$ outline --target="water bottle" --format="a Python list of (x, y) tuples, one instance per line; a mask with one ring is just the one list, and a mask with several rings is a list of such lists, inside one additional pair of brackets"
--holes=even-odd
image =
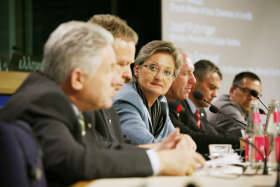
[[(247, 122), (248, 120), (248, 126), (246, 130), (245, 129), (245, 134), (244, 139), (250, 142), (250, 143), (254, 143), (253, 139), (254, 137), (254, 127), (253, 112), (251, 112), (255, 109), (253, 109), (254, 105), (251, 104), (250, 108), (251, 108), (249, 115)], [(254, 162), (253, 153), (253, 149), (254, 149), (250, 144), (246, 144), (245, 147), (245, 161), (249, 163), (247, 164), (251, 167), (253, 166)]]
[(251, 156), (252, 158), (251, 163), (253, 168), (258, 167), (263, 167), (263, 156), (267, 155), (268, 152), (269, 151), (264, 149), (268, 149), (268, 144), (266, 136), (265, 138), (264, 130), (259, 111), (259, 104), (257, 100), (253, 100), (255, 101), (251, 101), (250, 105), (251, 105), (250, 111), (251, 115), (250, 114), (253, 131), (252, 141), (254, 145), (258, 148), (261, 153), (261, 155), (255, 148), (251, 148)]
[(277, 165), (277, 161), (279, 161), (280, 137), (280, 104), (278, 100), (272, 100), (269, 110), (270, 110), (268, 118), (272, 118), (270, 125), (269, 127), (268, 125), (268, 130), (269, 134), (273, 137), (272, 140), (272, 150), (270, 154), (270, 156), (269, 167), (274, 170), (276, 169)]

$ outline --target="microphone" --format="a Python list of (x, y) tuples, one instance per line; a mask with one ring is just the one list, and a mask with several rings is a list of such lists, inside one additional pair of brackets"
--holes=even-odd
[[(267, 163), (267, 158), (266, 154), (267, 152), (266, 147), (265, 145), (264, 151), (265, 153), (263, 154), (257, 146), (249, 141), (244, 139), (240, 138), (240, 142), (241, 141), (250, 145), (260, 154), (263, 160), (264, 164), (263, 175), (267, 175), (268, 174)], [(239, 123), (236, 123), (242, 128), (252, 133), (254, 132), (252, 130), (248, 128), (246, 124), (234, 118), (233, 118), (230, 116), (221, 112), (215, 105), (211, 105), (209, 109), (211, 113), (217, 113), (222, 114), (222, 115), (235, 121)]]
[(196, 90), (196, 91), (193, 92), (193, 97), (194, 95), (195, 99), (200, 100), (204, 102), (205, 102), (210, 105), (210, 109), (209, 107), (210, 112), (215, 113), (219, 113), (228, 118), (229, 118), (234, 121), (238, 122), (237, 124), (243, 129), (247, 130), (252, 132), (252, 130), (248, 129), (247, 124), (244, 123), (220, 111), (221, 110), (216, 107), (216, 106), (211, 103), (206, 99), (204, 97), (202, 93)]
[[(257, 91), (253, 90), (251, 90), (250, 93), (250, 95), (258, 99), (260, 102), (266, 109), (268, 112), (268, 107), (264, 104), (258, 95)], [(262, 114), (261, 111), (260, 113)]]
[(265, 115), (266, 115), (266, 113), (263, 109), (259, 108), (259, 110), (260, 114)]
[(247, 127), (247, 123), (246, 125), (245, 123), (238, 120), (222, 112), (220, 111), (222, 110), (220, 110), (214, 105), (212, 103), (209, 109), (210, 112), (214, 113), (218, 114), (217, 113), (221, 114), (227, 118), (228, 118), (239, 123), (236, 124), (239, 125), (242, 129), (246, 129), (245, 130), (250, 132), (253, 133), (253, 131)]
[(193, 94), (194, 98), (198, 100), (200, 100), (207, 103), (208, 104), (212, 105), (204, 96), (202, 93), (196, 90), (193, 92)]
[(250, 132), (254, 132), (250, 129), (248, 129), (247, 124), (244, 123), (226, 114), (222, 112), (221, 111), (220, 109), (211, 103), (206, 99), (205, 98), (202, 93), (196, 90), (196, 91), (193, 92), (193, 97), (194, 95), (195, 99), (200, 100), (204, 102), (205, 102), (210, 105), (210, 109), (209, 107), (210, 112), (215, 113), (219, 113), (228, 118), (229, 118), (234, 121), (238, 122), (237, 124), (243, 129), (248, 130)]
[[(218, 113), (221, 114), (226, 117), (239, 123), (235, 123), (237, 124), (242, 128), (252, 133), (253, 131), (246, 126), (248, 125), (224, 113), (214, 105), (205, 99), (202, 93), (198, 91), (194, 91), (193, 96), (197, 99), (205, 102), (209, 104), (210, 104), (210, 109), (209, 107), (210, 112), (214, 113)], [(241, 138), (240, 137), (240, 141), (244, 141), (243, 142), (248, 144), (252, 146), (261, 156), (263, 160), (264, 164), (263, 175), (267, 175), (268, 174), (267, 163), (267, 159), (266, 152), (267, 154), (266, 145), (264, 149), (265, 154), (262, 153), (258, 147), (254, 144), (248, 141)]]

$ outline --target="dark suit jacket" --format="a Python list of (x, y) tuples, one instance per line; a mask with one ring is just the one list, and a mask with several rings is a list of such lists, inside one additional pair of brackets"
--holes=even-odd
[[(239, 139), (235, 138), (228, 138), (219, 133), (207, 120), (205, 111), (202, 109), (199, 110), (202, 111), (201, 120), (201, 128), (197, 128), (195, 117), (191, 110), (189, 105), (187, 101), (185, 99), (184, 101), (168, 102), (170, 111), (170, 116), (171, 120), (175, 127), (179, 127), (181, 132), (190, 135), (196, 143), (197, 145), (197, 151), (201, 153), (202, 154), (207, 154), (209, 153), (208, 146), (210, 144), (232, 144), (234, 148), (239, 147)], [(182, 105), (183, 109), (179, 112), (177, 112), (177, 106)]]
[(80, 180), (88, 180), (97, 178), (112, 177), (118, 177), (147, 176), (152, 174), (152, 168), (145, 150), (139, 148), (129, 147), (124, 147), (120, 144), (111, 145), (111, 149), (108, 149), (107, 142), (101, 140), (100, 136), (96, 133), (95, 116), (88, 114), (84, 114), (86, 125), (86, 136), (82, 138), (79, 123), (74, 112), (72, 104), (68, 98), (57, 84), (41, 73), (37, 72), (31, 74), (24, 82), (14, 95), (10, 99), (0, 112), (0, 120), (7, 121), (11, 121), (18, 119), (25, 121), (31, 125), (42, 148), (43, 152), (43, 160), (49, 186), (68, 186)]
[(117, 146), (121, 143), (123, 147), (134, 147), (135, 149), (135, 145), (131, 145), (131, 143), (129, 139), (123, 135), (121, 131), (119, 118), (117, 113), (113, 106), (111, 108), (104, 110), (100, 110), (94, 111), (84, 112), (84, 115), (89, 115), (94, 116), (95, 122), (95, 132), (96, 136), (100, 141), (104, 143), (105, 147), (112, 148)]

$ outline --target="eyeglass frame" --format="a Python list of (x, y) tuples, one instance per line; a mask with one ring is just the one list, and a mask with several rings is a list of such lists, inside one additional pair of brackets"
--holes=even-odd
[[(140, 67), (142, 66), (146, 68), (153, 73), (159, 73), (161, 71), (161, 67), (156, 64), (149, 64), (141, 63), (143, 64), (139, 65)], [(175, 72), (174, 70), (172, 74), (170, 71), (170, 75), (167, 75), (163, 72), (164, 77), (169, 79), (172, 78), (174, 79), (176, 76), (175, 77)], [(157, 68), (154, 70), (152, 70), (151, 66), (155, 66)]]
[(250, 94), (251, 91), (255, 91), (258, 95), (256, 96), (261, 97), (262, 97), (262, 94), (255, 90), (249, 88), (238, 86), (240, 85), (234, 85), (235, 88), (239, 88), (243, 93)]

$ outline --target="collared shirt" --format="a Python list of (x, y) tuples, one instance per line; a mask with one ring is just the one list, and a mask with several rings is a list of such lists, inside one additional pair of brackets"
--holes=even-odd
[(200, 108), (197, 108), (193, 102), (188, 98), (186, 99), (188, 103), (193, 114), (195, 114), (196, 110), (199, 110), (200, 112), (201, 118), (202, 117), (204, 117), (206, 115), (202, 112), (201, 112), (202, 111), (198, 109)]
[(73, 105), (72, 103), (72, 107), (74, 111), (74, 112), (76, 115), (77, 117), (80, 113), (78, 109), (74, 104)]
[(195, 113), (197, 109), (194, 103), (188, 98), (186, 99), (188, 103), (193, 114)]
[(84, 137), (86, 134), (86, 129), (85, 124), (86, 126), (85, 122), (84, 117), (82, 113), (78, 111), (78, 109), (73, 103), (72, 105), (74, 112), (76, 115), (81, 127), (80, 126), (81, 131), (81, 135)]
[(147, 150), (146, 152), (150, 161), (153, 171), (153, 175), (158, 175), (160, 171), (160, 162), (157, 154), (155, 153), (157, 152), (153, 149), (149, 149), (151, 150)]

